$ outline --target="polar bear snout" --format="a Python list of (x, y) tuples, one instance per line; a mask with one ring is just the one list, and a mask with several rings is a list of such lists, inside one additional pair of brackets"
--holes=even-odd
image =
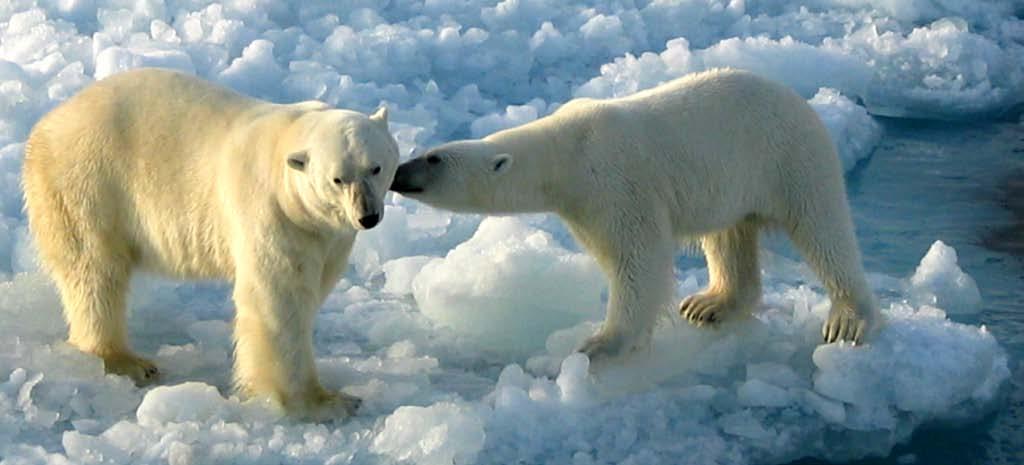
[(348, 215), (349, 220), (356, 228), (366, 230), (370, 229), (379, 224), (383, 217), (383, 199), (375, 195), (375, 189), (371, 186), (364, 182), (356, 185), (351, 188), (351, 206)]
[(426, 157), (421, 157), (410, 160), (402, 164), (397, 168), (396, 173), (390, 188), (392, 191), (404, 194), (419, 193), (423, 192), (425, 186), (428, 182), (430, 177), (429, 172), (428, 165), (434, 165), (439, 164), (440, 158), (434, 154)]

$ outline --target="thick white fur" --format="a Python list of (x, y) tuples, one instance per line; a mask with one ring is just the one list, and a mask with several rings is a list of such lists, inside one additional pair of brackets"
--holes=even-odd
[(611, 281), (607, 315), (601, 330), (581, 348), (595, 361), (644, 347), (657, 317), (673, 296), (673, 258), (681, 241), (699, 238), (711, 273), (708, 288), (682, 301), (679, 313), (696, 325), (712, 324), (750, 311), (761, 298), (757, 239), (760, 226), (775, 225), (786, 231), (828, 288), (834, 306), (823, 329), (825, 341), (860, 340), (876, 320), (876, 308), (864, 276), (846, 198), (842, 171), (833, 144), (818, 117), (803, 99), (789, 89), (749, 73), (733, 70), (715, 70), (688, 76), (624, 98), (606, 100), (574, 99), (550, 116), (477, 140), (448, 143), (400, 166), (392, 189), (441, 208), (489, 213), (554, 211), (564, 219), (580, 243), (594, 256)]
[[(271, 396), (296, 416), (318, 419), (350, 415), (359, 404), (356, 398), (326, 391), (319, 383), (313, 356), (312, 335), (315, 313), (343, 271), (362, 216), (383, 213), (383, 199), (398, 161), (398, 149), (387, 128), (385, 109), (369, 117), (314, 101), (282, 106), (250, 98), (193, 77), (165, 70), (146, 69), (126, 72), (95, 83), (42, 118), (33, 129), (26, 146), (23, 181), (30, 228), (43, 262), (60, 291), (72, 345), (103, 358), (107, 371), (130, 376), (139, 384), (155, 381), (158, 373), (152, 363), (132, 353), (125, 330), (125, 296), (132, 271), (144, 270), (181, 278), (225, 279), (233, 281), (237, 312), (235, 332), (235, 382), (243, 394)], [(290, 167), (288, 157), (305, 160), (301, 168)]]

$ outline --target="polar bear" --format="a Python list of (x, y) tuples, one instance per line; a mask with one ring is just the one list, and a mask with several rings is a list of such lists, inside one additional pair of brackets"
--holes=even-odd
[(313, 323), (318, 309), (343, 272), (357, 231), (374, 227), (383, 215), (383, 200), (399, 160), (398, 147), (388, 129), (386, 108), (368, 116), (313, 101), (294, 104), (275, 104), (244, 96), (194, 77), (168, 70), (142, 69), (122, 73), (94, 83), (43, 117), (32, 129), (24, 152), (23, 185), (29, 224), (42, 264), (56, 282), (69, 328), (69, 344), (102, 358), (107, 372), (128, 376), (141, 385), (157, 381), (157, 367), (131, 351), (126, 335), (125, 300), (131, 274), (138, 269), (178, 278), (222, 279), (234, 282), (235, 322), (235, 385), (242, 394), (275, 398), (293, 416), (318, 420), (352, 415), (360, 400), (324, 389), (318, 382), (312, 344)]
[(698, 239), (707, 259), (710, 278), (707, 288), (681, 302), (678, 312), (695, 326), (710, 326), (750, 312), (761, 298), (757, 239), (762, 226), (776, 226), (787, 232), (828, 289), (833, 305), (823, 329), (824, 341), (861, 341), (877, 321), (877, 310), (863, 272), (846, 196), (843, 175), (833, 143), (819, 118), (803, 99), (787, 88), (745, 71), (721, 69), (690, 75), (626, 97), (606, 100), (575, 99), (550, 116), (476, 140), (450, 142), (400, 165), (391, 189), (431, 205), (458, 211), (497, 214), (553, 211), (566, 222), (574, 236), (594, 257), (610, 281), (606, 318), (600, 330), (580, 347), (594, 361), (616, 357), (646, 346), (656, 319), (673, 295), (673, 258), (679, 243)]

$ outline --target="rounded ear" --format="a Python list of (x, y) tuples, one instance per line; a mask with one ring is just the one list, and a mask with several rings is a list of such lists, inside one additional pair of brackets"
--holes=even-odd
[(503, 153), (494, 156), (491, 161), (492, 161), (492, 170), (496, 173), (500, 174), (505, 173), (509, 169), (513, 161), (513, 157), (509, 154)]
[(369, 119), (381, 125), (386, 129), (388, 129), (388, 111), (387, 107), (382, 105), (373, 114), (369, 116)]
[(308, 151), (301, 151), (288, 155), (287, 160), (287, 164), (289, 167), (298, 171), (304, 171), (307, 163), (308, 163)]

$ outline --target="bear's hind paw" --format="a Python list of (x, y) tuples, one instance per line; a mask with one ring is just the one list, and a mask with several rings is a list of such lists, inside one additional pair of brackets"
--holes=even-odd
[(833, 310), (829, 315), (827, 320), (824, 324), (822, 330), (823, 341), (827, 344), (839, 341), (848, 341), (856, 345), (861, 343), (868, 328), (868, 322), (864, 319), (849, 311), (837, 311)]

